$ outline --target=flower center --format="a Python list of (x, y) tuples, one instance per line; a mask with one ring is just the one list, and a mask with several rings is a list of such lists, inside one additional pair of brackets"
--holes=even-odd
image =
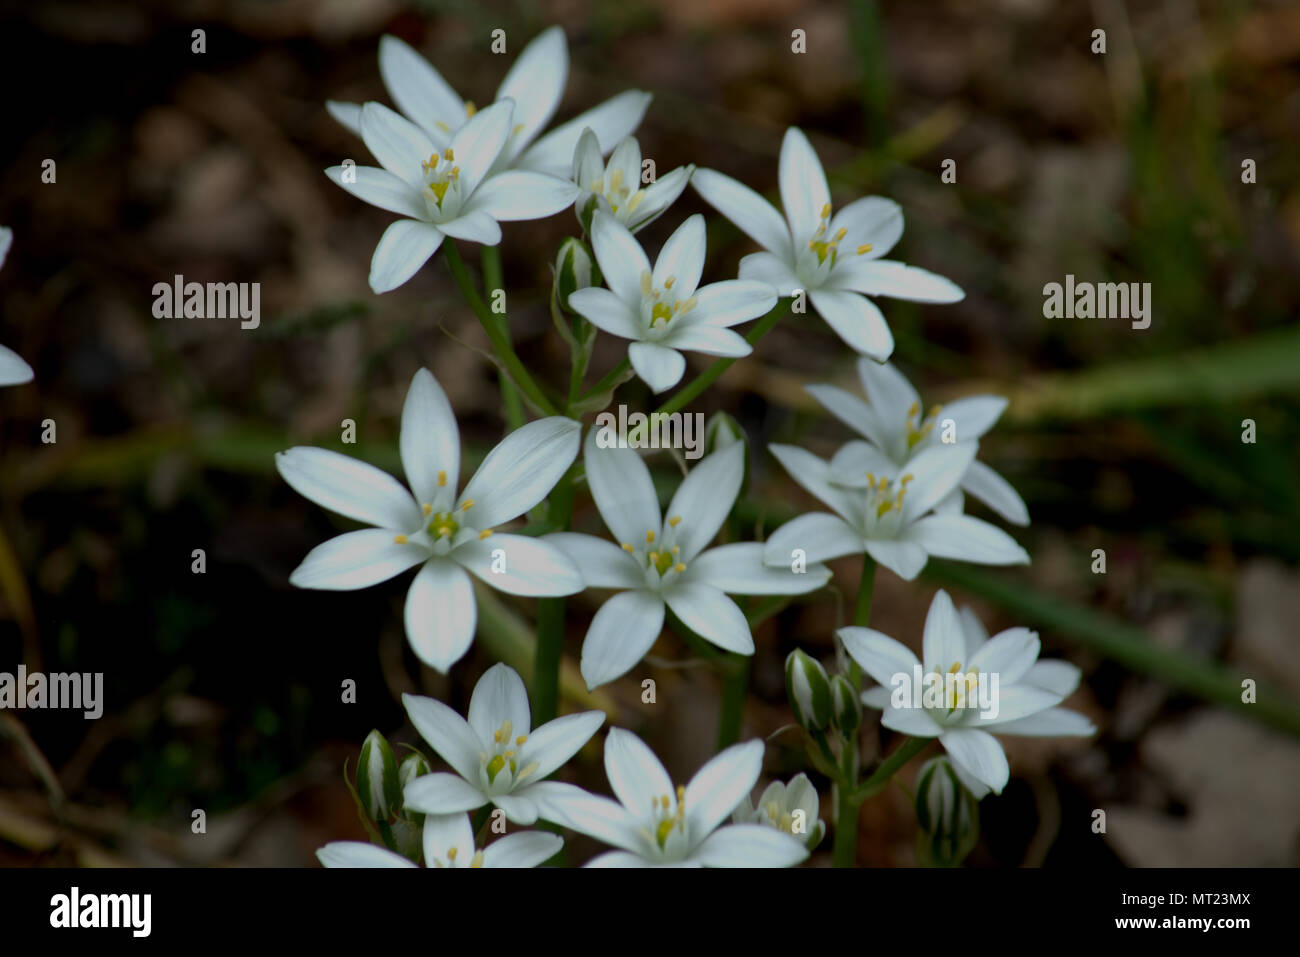
[(962, 662), (953, 662), (946, 676), (936, 667), (935, 671), (942, 683), (943, 691), (943, 707), (949, 716), (959, 709), (978, 707), (978, 694), (979, 674), (974, 670), (963, 673)]
[(884, 476), (878, 479), (870, 471), (866, 475), (868, 484), (863, 490), (863, 503), (864, 533), (870, 538), (895, 536), (901, 524), (903, 504), (908, 484), (915, 478), (911, 473), (905, 474), (896, 483)]
[(511, 721), (507, 720), (493, 733), (492, 750), (481, 752), (480, 763), (488, 788), (496, 787), (504, 771), (505, 777), (501, 782), (503, 791), (509, 789), (535, 771), (538, 766), (535, 761), (521, 768), (518, 765), (519, 751), (527, 740), (527, 735), (512, 736), (513, 730)]
[(672, 292), (672, 288), (676, 281), (676, 276), (669, 276), (664, 282), (664, 289), (654, 288), (651, 271), (642, 271), (640, 279), (640, 284), (643, 301), (643, 309), (649, 316), (649, 329), (654, 330), (657, 322), (662, 322), (662, 329), (666, 331), (671, 320), (692, 310), (697, 303), (697, 298), (693, 296), (685, 299), (678, 299)]
[[(426, 867), (443, 868), (451, 868), (456, 866), (455, 862), (459, 855), (459, 848), (454, 846), (447, 849), (445, 856), (448, 863), (444, 863), (442, 859), (436, 858), (432, 861), (426, 861)], [(472, 868), (479, 868), (483, 867), (484, 856), (482, 851), (475, 851), (469, 865)]]
[(788, 833), (793, 833), (793, 816), (775, 801), (767, 803), (765, 810), (771, 826)]
[(652, 822), (654, 823), (653, 838), (660, 850), (664, 850), (667, 843), (675, 830), (684, 836), (686, 832), (685, 813), (685, 788), (679, 785), (676, 789), (676, 802), (672, 800), (667, 793), (657, 798), (652, 797)]
[(911, 451), (919, 444), (926, 439), (933, 429), (942, 406), (938, 405), (933, 406), (924, 420), (920, 420), (921, 407), (918, 402), (913, 402), (908, 411), (906, 423), (907, 451)]
[(679, 560), (680, 548), (676, 541), (681, 520), (681, 516), (674, 516), (667, 521), (662, 537), (652, 529), (646, 532), (644, 546), (638, 547), (628, 543), (622, 543), (622, 548), (630, 554), (645, 567), (647, 573), (654, 571), (654, 577), (662, 584), (672, 577), (686, 571), (687, 565)]
[(644, 190), (640, 188), (634, 190), (626, 184), (622, 168), (616, 168), (607, 171), (606, 175), (590, 183), (587, 187), (589, 191), (605, 200), (612, 213), (617, 217), (621, 208), (624, 215), (619, 219), (624, 220), (636, 211), (644, 197)]
[(436, 209), (441, 211), (448, 191), (459, 179), (460, 167), (454, 164), (454, 153), (449, 146), (441, 155), (433, 153), (428, 160), (421, 163), (425, 186), (429, 193), (425, 197), (427, 203), (431, 202)]

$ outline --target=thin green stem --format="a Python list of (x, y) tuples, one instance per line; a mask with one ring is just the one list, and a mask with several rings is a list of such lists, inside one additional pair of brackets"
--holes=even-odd
[[(670, 414), (679, 410), (693, 400), (718, 378), (737, 360), (733, 357), (719, 358), (690, 383), (667, 400), (655, 411), (659, 413)], [(789, 309), (789, 300), (782, 300), (778, 305), (761, 318), (750, 330), (745, 337), (747, 343), (753, 346), (774, 327)]]
[(751, 659), (747, 656), (728, 655), (730, 667), (723, 671), (723, 693), (717, 735), (717, 750), (721, 750), (737, 742), (740, 735), (744, 704), (749, 685)]
[[(515, 385), (505, 376), (500, 376), (500, 388), (508, 425), (512, 431), (523, 425), (526, 420), (521, 398)], [(499, 250), (497, 246), (484, 246), (481, 257), (481, 265), (485, 290), (490, 295), (492, 290), (504, 288), (503, 272)], [(499, 332), (507, 343), (511, 341), (508, 318), (505, 314), (491, 313), (497, 321)]]
[[(869, 624), (873, 593), (876, 562), (868, 555), (864, 555), (859, 587), (855, 603), (854, 626), (864, 627)], [(862, 683), (862, 669), (856, 661), (851, 660), (849, 678), (855, 689), (860, 692)]]
[(894, 774), (928, 745), (932, 739), (926, 738), (908, 738), (906, 742), (899, 747), (877, 767), (875, 771), (850, 795), (850, 799), (858, 804), (877, 793), (885, 787)]
[(593, 386), (581, 395), (581, 399), (587, 399), (605, 390), (613, 388), (618, 380), (630, 367), (630, 360), (625, 357)]
[(832, 854), (833, 867), (840, 868), (854, 867), (856, 860), (857, 840), (860, 804), (848, 798), (847, 789), (838, 783), (834, 785), (836, 810), (835, 831)]
[[(538, 726), (556, 717), (558, 710), (560, 665), (563, 652), (566, 602), (562, 597), (539, 598), (536, 655), (534, 661), (533, 699), (533, 725)], [(574, 497), (573, 472), (571, 468), (555, 487), (549, 498), (547, 515), (548, 523), (560, 530), (567, 530), (571, 522)]]
[(511, 378), (535, 406), (545, 415), (555, 415), (554, 407), (524, 366), (512, 347), (507, 337), (503, 335), (498, 317), (487, 308), (467, 271), (454, 242), (448, 241), (443, 243), (444, 257), (454, 279), (488, 336), (494, 351)]

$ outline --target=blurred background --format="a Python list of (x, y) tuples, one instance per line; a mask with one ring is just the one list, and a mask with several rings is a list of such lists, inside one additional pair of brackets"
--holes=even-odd
[[(310, 548), (350, 525), (300, 498), (273, 471), (273, 452), (301, 443), (339, 449), (396, 472), (399, 409), (413, 371), (428, 365), (451, 396), (472, 461), (505, 427), (486, 340), (438, 257), (401, 289), (376, 297), (365, 282), (372, 250), (390, 216), (344, 194), (321, 171), (347, 157), (369, 164), (364, 147), (324, 111), (325, 99), (387, 101), (376, 63), (379, 36), (392, 32), (422, 51), (466, 98), (484, 104), (525, 42), (552, 22), (566, 28), (573, 65), (559, 120), (632, 86), (655, 93), (638, 138), (661, 172), (694, 161), (773, 193), (782, 130), (805, 128), (827, 167), (837, 203), (877, 192), (903, 204), (907, 228), (896, 257), (952, 277), (969, 295), (952, 307), (881, 301), (897, 340), (896, 362), (929, 402), (994, 390), (1013, 402), (980, 451), (1027, 499), (1033, 525), (1012, 531), (1034, 558), (1027, 570), (933, 564), (916, 584), (878, 573), (872, 625), (915, 646), (935, 587), (974, 607), (991, 632), (1022, 623), (1039, 629), (1047, 655), (1077, 662), (1085, 682), (1068, 703), (1099, 725), (1094, 740), (1005, 739), (1014, 778), (1002, 798), (985, 800), (974, 866), (1293, 865), (1300, 862), (1300, 569), (1300, 255), (1300, 7), (1291, 2), (968, 0), (837, 2), (782, 0), (129, 2), (4, 4), (0, 60), (7, 97), (0, 219), (16, 236), (0, 278), (0, 340), (34, 365), (35, 383), (0, 391), (0, 670), (105, 672), (105, 715), (96, 722), (62, 711), (0, 712), (0, 865), (311, 865), (321, 843), (365, 835), (342, 777), (370, 728), (418, 745), (399, 703), (402, 691), (432, 694), (463, 710), (479, 673), (499, 659), (530, 675), (530, 602), (493, 594), (473, 650), (446, 679), (420, 667), (404, 642), (401, 607), (409, 575), (357, 593), (292, 590), (286, 578)], [(851, 354), (818, 319), (787, 319), (689, 410), (735, 414), (751, 439), (750, 476), (733, 531), (747, 536), (815, 505), (762, 450), (769, 441), (797, 441), (826, 456), (851, 436), (802, 392), (814, 380), (857, 388)], [(713, 753), (722, 681), (670, 631), (629, 677), (587, 696), (575, 660), (598, 594), (569, 600), (565, 707), (599, 706), (647, 740), (681, 782)], [(758, 627), (742, 736), (770, 736), (788, 721), (781, 662), (797, 646), (833, 664), (832, 632), (850, 612), (860, 566), (840, 559), (834, 587), (777, 612)], [(530, 367), (557, 379), (568, 358), (547, 314), (551, 260), (577, 221), (569, 214), (506, 227), (502, 253), (513, 337)], [(1151, 282), (1155, 317), (1143, 332), (1121, 319), (1044, 319), (1042, 286), (1070, 274), (1092, 281)], [(188, 281), (261, 282), (262, 323), (154, 319), (152, 286), (179, 273)], [(903, 787), (864, 806), (858, 859), (871, 866), (913, 864), (914, 816)], [(640, 238), (653, 250), (688, 213), (707, 212), (711, 249), (705, 280), (730, 278), (752, 244), (690, 193)], [(805, 767), (797, 736), (786, 730), (769, 744), (764, 780)], [(563, 774), (605, 794), (599, 735)], [(624, 346), (602, 338), (592, 372), (612, 368)], [(600, 520), (581, 494), (576, 527), (597, 532)], [(648, 411), (651, 397), (634, 381), (618, 399)], [(862, 745), (867, 762), (890, 743), (869, 726)], [(508, 55), (488, 54), (490, 31), (507, 30)], [(671, 490), (677, 466), (661, 455), (651, 461)], [(1258, 703), (1241, 704), (1242, 679), (1259, 681)], [(641, 704), (644, 677), (658, 682), (657, 704)], [(596, 847), (575, 837), (569, 859), (583, 861)], [(345, 418), (357, 421), (358, 444), (340, 444)], [(792, 30), (806, 31), (808, 54), (791, 53)], [(190, 833), (193, 810), (205, 810), (207, 834)], [(206, 54), (191, 53), (193, 29), (206, 30)], [(957, 183), (939, 181), (943, 160), (956, 161)], [(1106, 55), (1091, 53), (1094, 29), (1106, 30)], [(1093, 809), (1107, 811), (1106, 834), (1093, 833)], [(195, 548), (206, 550), (206, 574), (191, 572)], [(56, 160), (57, 181), (41, 182), (43, 160)], [(346, 679), (357, 682), (356, 704), (340, 701)], [(830, 826), (829, 786), (815, 775)]]

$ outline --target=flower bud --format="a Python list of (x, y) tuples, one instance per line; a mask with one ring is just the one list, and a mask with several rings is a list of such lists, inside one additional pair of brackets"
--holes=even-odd
[(786, 659), (785, 668), (787, 692), (792, 710), (799, 724), (808, 730), (823, 730), (829, 724), (831, 717), (831, 695), (829, 679), (821, 664), (797, 648)]
[(838, 674), (831, 679), (831, 695), (832, 719), (834, 726), (842, 732), (844, 736), (851, 737), (856, 733), (862, 722), (863, 712), (861, 701), (851, 682), (846, 676)]
[(575, 238), (567, 238), (561, 246), (556, 259), (555, 272), (556, 295), (561, 306), (567, 309), (569, 296), (575, 291), (592, 285), (593, 260), (590, 252), (582, 241)]
[(377, 730), (373, 730), (362, 744), (356, 777), (357, 795), (365, 812), (370, 819), (377, 821), (389, 821), (401, 803), (401, 790), (396, 759), (386, 739)]
[(744, 432), (734, 418), (726, 413), (719, 411), (710, 416), (705, 425), (705, 454), (711, 454), (726, 448), (738, 441), (743, 442), (747, 439)]
[(948, 758), (936, 756), (922, 766), (917, 780), (915, 806), (919, 828), (917, 839), (917, 860), (924, 866), (958, 866), (977, 844), (979, 832), (978, 817), (978, 801), (960, 782)]

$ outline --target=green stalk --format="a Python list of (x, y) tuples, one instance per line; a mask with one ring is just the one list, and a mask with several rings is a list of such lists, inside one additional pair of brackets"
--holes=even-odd
[[(521, 398), (515, 385), (506, 377), (502, 376), (500, 380), (500, 388), (508, 425), (511, 431), (520, 427), (526, 422)], [(481, 258), (481, 265), (485, 289), (490, 295), (491, 290), (504, 288), (503, 272), (498, 246), (484, 246)], [(503, 314), (491, 313), (497, 321), (499, 332), (507, 343), (511, 341), (508, 318)]]
[[(860, 582), (855, 605), (854, 626), (866, 627), (869, 623), (873, 594), (876, 563), (870, 556), (864, 554)], [(862, 683), (862, 670), (857, 662), (850, 659), (850, 680), (856, 690), (860, 692)]]
[(554, 407), (528, 372), (503, 333), (498, 318), (485, 305), (467, 271), (454, 242), (448, 241), (443, 243), (444, 256), (454, 280), (487, 334), (496, 355), (513, 381), (539, 410), (547, 416), (556, 414)]
[(858, 787), (849, 796), (851, 801), (858, 804), (882, 790), (897, 771), (901, 769), (906, 763), (922, 751), (934, 739), (924, 738), (908, 738), (904, 744), (899, 747)]
[(723, 670), (723, 694), (717, 734), (717, 750), (721, 750), (737, 742), (740, 735), (744, 704), (749, 685), (751, 659), (747, 656), (735, 655), (728, 655), (727, 667)]
[[(841, 760), (839, 768), (842, 780), (835, 784), (836, 830), (833, 848), (833, 866), (838, 867), (853, 867), (856, 862), (857, 836), (861, 798), (857, 796), (859, 771), (857, 734), (841, 738)], [(876, 567), (876, 562), (868, 555), (864, 555), (858, 591), (855, 602), (854, 625), (864, 627), (869, 624)], [(850, 660), (849, 678), (856, 692), (861, 690), (862, 672), (856, 661)]]
[[(537, 648), (534, 663), (533, 698), (533, 725), (538, 726), (556, 717), (558, 711), (559, 689), (559, 675), (564, 642), (566, 600), (562, 597), (539, 598), (538, 605)], [(571, 523), (574, 495), (572, 467), (554, 488), (549, 498), (547, 515), (549, 523), (559, 530), (567, 530)]]
[(625, 357), (593, 386), (582, 394), (581, 399), (587, 399), (605, 390), (612, 388), (619, 377), (625, 373), (630, 367), (630, 360)]
[[(667, 400), (655, 411), (659, 413), (670, 414), (679, 410), (693, 400), (726, 371), (737, 359), (726, 357), (717, 359), (703, 372), (690, 383)], [(790, 300), (783, 300), (753, 326), (745, 337), (746, 341), (753, 346), (774, 327), (789, 309)]]

